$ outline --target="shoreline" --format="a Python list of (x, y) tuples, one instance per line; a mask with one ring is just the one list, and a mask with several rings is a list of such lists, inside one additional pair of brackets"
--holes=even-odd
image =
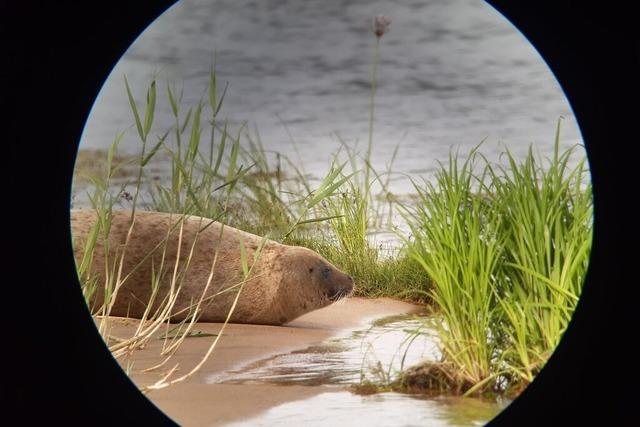
[[(228, 324), (224, 333), (210, 357), (194, 375), (181, 382), (163, 389), (149, 391), (145, 396), (168, 416), (181, 425), (205, 425), (216, 426), (253, 417), (275, 406), (288, 402), (308, 398), (320, 393), (331, 391), (344, 391), (346, 387), (263, 384), (229, 384), (209, 383), (211, 377), (275, 355), (301, 350), (345, 332), (357, 329), (379, 318), (396, 315), (416, 313), (423, 311), (421, 306), (388, 298), (373, 299), (353, 297), (336, 304), (306, 314), (282, 326)], [(129, 369), (129, 377), (139, 387), (150, 385), (163, 376), (178, 363), (178, 368), (172, 377), (176, 378), (186, 373), (199, 362), (215, 337), (188, 337), (164, 367), (152, 372), (141, 372), (159, 363), (164, 359), (159, 355), (163, 340), (153, 338), (144, 348), (137, 351), (133, 356), (119, 361), (123, 371)], [(113, 318), (111, 333), (117, 336), (126, 336), (138, 323), (131, 319)], [(208, 333), (216, 333), (221, 328), (221, 323), (197, 323), (193, 330)]]

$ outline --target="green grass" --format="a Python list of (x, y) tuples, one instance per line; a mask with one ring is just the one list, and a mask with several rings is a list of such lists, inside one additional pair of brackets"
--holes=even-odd
[(433, 324), (437, 329), (446, 358), (459, 367), (457, 380), (464, 384), (475, 384), (492, 375), (491, 362), (494, 352), (494, 343), (486, 338), (493, 319), (495, 305), (492, 299), (491, 276), (499, 260), (499, 239), (494, 238), (491, 228), (499, 219), (496, 211), (487, 208), (487, 201), (473, 190), (473, 152), (469, 159), (459, 167), (457, 158), (451, 155), (447, 169), (443, 166), (436, 174), (436, 183), (424, 181), (421, 186), (416, 183), (415, 189), (419, 197), (416, 207), (407, 211), (405, 218), (410, 226), (414, 237), (410, 250), (413, 258), (417, 260), (434, 283), (432, 297), (442, 316)]
[[(230, 157), (237, 153), (237, 160), (230, 159), (229, 163), (237, 168), (237, 179), (233, 183), (233, 191), (222, 195), (227, 198), (224, 221), (229, 225), (259, 235), (268, 235), (271, 239), (285, 244), (306, 246), (318, 252), (334, 264), (354, 277), (356, 284), (356, 294), (363, 296), (390, 296), (407, 299), (424, 297), (428, 282), (417, 263), (406, 254), (396, 257), (383, 257), (381, 249), (372, 244), (367, 236), (375, 222), (379, 221), (375, 209), (381, 211), (380, 207), (370, 208), (372, 197), (355, 184), (359, 170), (353, 170), (358, 160), (353, 152), (346, 161), (339, 162), (335, 159), (327, 174), (316, 186), (282, 154), (276, 155), (276, 166), (272, 165), (261, 143), (246, 137), (245, 144), (240, 144), (240, 134), (230, 136), (223, 127), (223, 141), (235, 145), (230, 151)], [(152, 192), (152, 210), (185, 213), (218, 219), (224, 203), (209, 195), (230, 179), (216, 169), (227, 166), (225, 161), (211, 165), (203, 156), (193, 155), (164, 147), (170, 156), (172, 164), (171, 186), (156, 182)], [(193, 144), (194, 149), (202, 150), (198, 143)], [(349, 164), (352, 170), (345, 172)]]
[(567, 165), (574, 149), (559, 153), (559, 123), (553, 156), (545, 164), (530, 151), (523, 161), (518, 162), (508, 150), (503, 154), (507, 165), (494, 166), (474, 149), (461, 166), (456, 155), (451, 155), (447, 166), (441, 165), (434, 183), (427, 181), (414, 184), (419, 197), (417, 206), (404, 208), (404, 216), (411, 228), (414, 238), (410, 244), (410, 252), (433, 281), (431, 295), (441, 315), (434, 322), (444, 354), (441, 366), (450, 371), (446, 387), (469, 393), (490, 391), (504, 392), (521, 389), (533, 380), (557, 345), (570, 320), (579, 297), (589, 260), (592, 230), (592, 207), (591, 188), (583, 159), (572, 169)]

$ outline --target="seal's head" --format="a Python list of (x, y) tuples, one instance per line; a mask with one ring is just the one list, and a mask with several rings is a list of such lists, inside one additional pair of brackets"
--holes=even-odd
[(319, 258), (310, 262), (305, 266), (308, 276), (306, 281), (307, 285), (313, 289), (319, 290), (322, 298), (328, 301), (327, 305), (350, 295), (353, 290), (353, 278), (339, 270), (323, 258)]
[(281, 260), (284, 266), (276, 300), (279, 306), (280, 317), (277, 321), (284, 323), (310, 311), (324, 307), (350, 295), (354, 286), (352, 277), (341, 271), (317, 253), (309, 249), (301, 247), (288, 247)]

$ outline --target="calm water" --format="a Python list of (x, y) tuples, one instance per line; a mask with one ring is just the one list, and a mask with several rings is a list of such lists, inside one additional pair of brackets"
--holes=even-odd
[(416, 396), (407, 396), (395, 393), (384, 393), (365, 396), (355, 395), (348, 392), (329, 392), (301, 401), (290, 402), (273, 408), (261, 415), (241, 422), (229, 424), (230, 427), (267, 426), (325, 426), (350, 427), (355, 426), (380, 427), (394, 426), (401, 427), (446, 427), (483, 426), (500, 411), (496, 407), (473, 399), (459, 398), (426, 399)]
[(304, 400), (290, 402), (273, 408), (260, 416), (234, 425), (327, 425), (326, 414), (331, 414), (330, 425), (351, 426), (358, 419), (358, 425), (377, 426), (464, 426), (483, 425), (498, 413), (506, 404), (478, 399), (446, 396), (436, 398), (390, 392), (364, 396), (353, 394), (336, 387), (360, 383), (362, 377), (379, 383), (395, 379), (400, 370), (425, 360), (438, 360), (440, 355), (434, 335), (425, 327), (423, 322), (412, 316), (398, 316), (373, 323), (370, 327), (343, 334), (316, 346), (258, 361), (221, 374), (212, 375), (206, 379), (210, 383), (271, 383), (283, 385), (292, 384), (325, 387), (326, 392)]
[[(339, 147), (338, 136), (364, 153), (368, 133), (369, 79), (375, 38), (367, 25), (372, 15), (385, 14), (392, 18), (390, 32), (382, 36), (374, 135), (374, 166), (383, 171), (397, 143), (402, 144), (393, 170), (403, 173), (428, 175), (440, 161), (445, 160), (451, 147), (464, 153), (487, 137), (483, 151), (491, 157), (504, 145), (520, 155), (533, 143), (543, 155), (551, 151), (557, 118), (563, 115), (562, 147), (568, 147), (581, 141), (569, 104), (547, 66), (526, 39), (504, 18), (481, 0), (326, 1), (274, 0), (183, 0), (164, 13), (139, 37), (116, 66), (99, 95), (83, 134), (81, 148), (106, 148), (118, 132), (129, 129), (121, 145), (122, 152), (134, 153), (140, 148), (124, 89), (123, 77), (125, 73), (140, 103), (153, 74), (184, 87), (183, 107), (193, 106), (201, 98), (208, 82), (209, 67), (215, 50), (219, 82), (230, 84), (221, 115), (236, 126), (247, 120), (253, 132), (256, 128), (266, 149), (283, 153), (302, 165), (313, 176), (325, 174), (331, 154)], [(160, 87), (158, 111), (154, 128), (159, 134), (172, 125), (164, 82)], [(399, 178), (391, 188), (397, 192), (410, 192), (407, 181)]]
[(380, 320), (365, 328), (354, 331), (347, 331), (319, 345), (261, 360), (225, 373), (209, 377), (207, 381), (211, 383), (226, 382), (236, 383), (251, 382), (291, 383), (307, 385), (337, 385), (358, 384), (361, 378), (377, 382), (394, 379), (400, 371), (425, 359), (435, 361), (441, 357), (433, 332), (425, 328), (424, 323), (413, 316), (398, 316)]

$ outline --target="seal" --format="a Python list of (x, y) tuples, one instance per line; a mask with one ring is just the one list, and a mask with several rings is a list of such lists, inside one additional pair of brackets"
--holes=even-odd
[[(197, 320), (208, 322), (220, 322), (225, 320), (241, 288), (230, 322), (275, 325), (282, 325), (308, 312), (327, 306), (351, 293), (353, 289), (353, 280), (317, 253), (307, 248), (280, 244), (203, 217), (144, 211), (136, 211), (130, 234), (131, 212), (114, 210), (106, 246), (101, 238), (97, 238), (90, 269), (92, 275), (98, 279), (98, 286), (88, 301), (94, 312), (104, 304), (105, 277), (116, 278), (120, 269), (120, 277), (125, 279), (110, 302), (110, 315), (140, 318), (168, 306), (166, 301), (172, 301), (170, 318), (171, 322), (183, 320), (192, 313), (198, 301), (202, 299)], [(93, 209), (71, 210), (71, 226), (75, 259), (78, 266), (82, 262), (84, 250), (98, 216)]]

